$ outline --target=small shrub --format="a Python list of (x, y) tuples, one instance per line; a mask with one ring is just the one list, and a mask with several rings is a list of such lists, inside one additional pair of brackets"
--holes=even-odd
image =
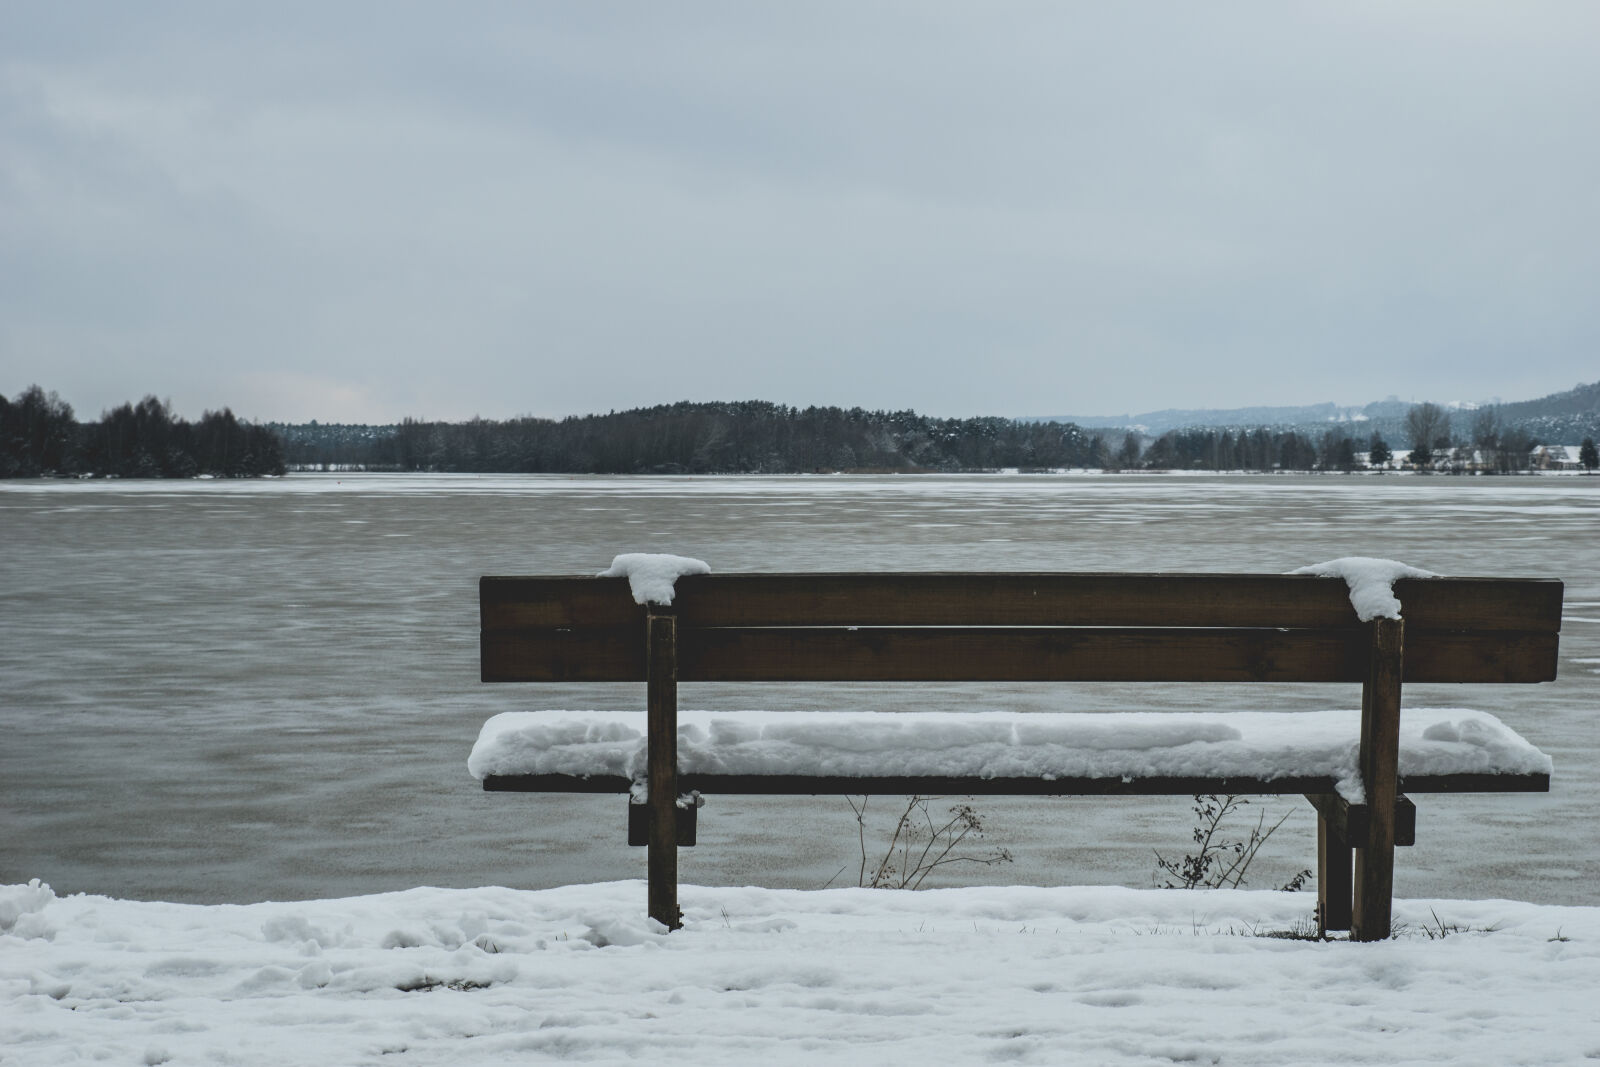
[(950, 806), (944, 816), (934, 816), (932, 804), (945, 798), (918, 795), (909, 797), (897, 820), (888, 845), (875, 863), (870, 862), (866, 834), (866, 810), (869, 797), (846, 797), (857, 820), (860, 852), (858, 886), (875, 888), (918, 889), (935, 869), (958, 863), (971, 863), (987, 866), (1014, 861), (1010, 851), (1000, 846), (977, 854), (958, 851), (964, 844), (972, 846), (984, 836), (983, 819), (969, 803), (958, 803)]
[[(1154, 878), (1159, 886), (1165, 888), (1238, 888), (1244, 885), (1247, 871), (1262, 847), (1289, 816), (1288, 811), (1269, 827), (1265, 822), (1265, 813), (1261, 814), (1245, 840), (1227, 840), (1222, 829), (1223, 821), (1250, 802), (1247, 798), (1234, 795), (1195, 795), (1193, 809), (1197, 822), (1191, 834), (1198, 851), (1173, 861), (1156, 851), (1157, 871)], [(1279, 891), (1299, 891), (1312, 876), (1311, 869), (1303, 869), (1281, 887)]]

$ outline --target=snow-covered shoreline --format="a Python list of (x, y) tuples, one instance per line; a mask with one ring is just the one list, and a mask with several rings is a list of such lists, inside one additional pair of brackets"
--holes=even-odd
[(683, 887), (686, 929), (666, 936), (642, 916), (643, 884), (626, 881), (534, 891), (422, 889), (332, 900), (206, 906), (55, 895), (42, 885), (0, 887), (0, 1062), (22, 1066), (96, 1062), (137, 1064), (301, 1064), (692, 1061), (697, 1064), (1073, 1062), (1107, 1064), (1577, 1063), (1600, 1055), (1600, 1023), (1591, 1000), (1600, 983), (1600, 908), (1537, 905), (1501, 900), (1399, 900), (1396, 938), (1384, 943), (1314, 942), (1267, 935), (1306, 929), (1312, 896), (1262, 891), (1170, 891), (1099, 887), (975, 887), (919, 891)]

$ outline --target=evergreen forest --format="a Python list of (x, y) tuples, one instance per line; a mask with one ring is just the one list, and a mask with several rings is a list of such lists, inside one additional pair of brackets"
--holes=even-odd
[(69, 404), (34, 384), (10, 400), (0, 394), (0, 477), (95, 476), (130, 478), (243, 477), (284, 474), (286, 467), (281, 436), (262, 426), (237, 419), (229, 409), (204, 413), (195, 424), (173, 415), (168, 404), (152, 396), (105, 411), (97, 422), (78, 423)]

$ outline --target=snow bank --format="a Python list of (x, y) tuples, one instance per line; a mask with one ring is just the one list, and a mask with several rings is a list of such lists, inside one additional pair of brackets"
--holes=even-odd
[[(683, 773), (810, 775), (814, 776), (945, 775), (970, 777), (1109, 778), (1248, 776), (1266, 778), (1331, 775), (1342, 793), (1357, 801), (1363, 796), (1358, 767), (1359, 709), (1312, 712), (1092, 713), (789, 711), (679, 711), (678, 766)], [(485, 722), (467, 763), (473, 776), (522, 774), (621, 775), (641, 779), (645, 773), (645, 714), (641, 711), (542, 711), (503, 713)], [(1461, 708), (1405, 708), (1401, 716), (1400, 774), (1550, 772), (1552, 760), (1491, 714)]]
[(0, 888), (0, 900), (23, 899), (36, 928), (0, 934), (0, 1059), (16, 1067), (55, 1067), (67, 1063), (256, 1065), (691, 1062), (704, 1067), (836, 1063), (1221, 1063), (1236, 1067), (1287, 1064), (1579, 1063), (1600, 1053), (1600, 1021), (1592, 1002), (1600, 967), (1600, 909), (1489, 901), (1396, 901), (1396, 939), (1382, 944), (1316, 943), (1260, 935), (1307, 928), (1315, 899), (1308, 893), (1008, 887), (907, 891), (842, 889), (819, 892), (682, 886), (685, 930), (667, 936), (643, 917), (644, 885), (634, 881), (537, 891), (420, 889), (358, 898), (208, 907), (53, 894), (43, 886)]
[(609, 568), (599, 573), (599, 577), (628, 577), (635, 603), (646, 604), (670, 605), (674, 600), (676, 580), (679, 576), (711, 573), (708, 564), (698, 559), (667, 554), (629, 553), (615, 556)]
[(1359, 619), (1364, 622), (1380, 617), (1400, 619), (1402, 605), (1392, 592), (1393, 582), (1402, 577), (1421, 578), (1438, 577), (1434, 573), (1391, 560), (1363, 557), (1346, 557), (1300, 568), (1288, 573), (1343, 578), (1349, 587), (1351, 603)]

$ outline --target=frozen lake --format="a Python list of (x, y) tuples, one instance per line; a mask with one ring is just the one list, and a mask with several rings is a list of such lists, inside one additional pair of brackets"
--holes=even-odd
[[(642, 707), (644, 686), (483, 686), (477, 681), (476, 580), (481, 574), (595, 573), (621, 551), (667, 551), (706, 559), (716, 571), (898, 569), (1280, 571), (1348, 554), (1387, 556), (1443, 573), (1557, 577), (1567, 582), (1559, 681), (1538, 686), (1408, 686), (1407, 705), (1463, 705), (1493, 711), (1556, 759), (1550, 795), (1419, 797), (1418, 845), (1398, 855), (1397, 890), (1402, 896), (1507, 897), (1545, 903), (1600, 905), (1600, 845), (1589, 831), (1600, 804), (1600, 749), (1594, 720), (1600, 661), (1600, 478), (948, 476), (725, 478), (299, 475), (273, 482), (0, 482), (0, 883), (40, 877), (64, 892), (197, 902), (336, 897), (423, 885), (544, 887), (643, 875), (643, 850), (625, 847), (623, 798), (482, 794), (464, 761), (483, 719), (505, 709)], [(1153, 849), (1181, 856), (1192, 824), (1187, 798), (981, 800), (992, 843), (1012, 850), (1014, 866), (956, 869), (949, 881), (1152, 885)], [(1254, 710), (1358, 706), (1353, 686), (685, 686), (684, 707), (1172, 709), (1188, 704)], [(842, 799), (712, 797), (701, 814), (700, 845), (681, 854), (686, 883), (816, 887), (860, 861), (853, 817)], [(1266, 889), (1314, 860), (1314, 821), (1303, 799), (1261, 798), (1254, 809), (1294, 813), (1265, 852), (1251, 884)]]

